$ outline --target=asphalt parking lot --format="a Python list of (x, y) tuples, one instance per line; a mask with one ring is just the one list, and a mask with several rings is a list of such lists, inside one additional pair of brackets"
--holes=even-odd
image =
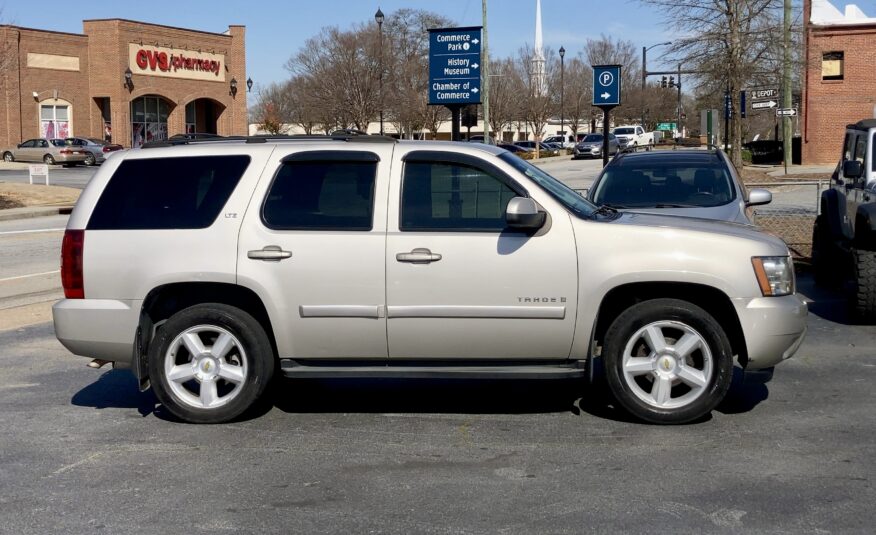
[(804, 275), (800, 289), (813, 300), (807, 340), (796, 357), (778, 367), (770, 383), (736, 377), (729, 399), (705, 421), (681, 427), (659, 427), (632, 423), (612, 408), (602, 391), (576, 383), (456, 381), (313, 381), (280, 383), (268, 404), (252, 418), (222, 426), (197, 426), (178, 423), (156, 403), (152, 393), (139, 393), (131, 375), (122, 370), (94, 370), (59, 346), (49, 322), (0, 333), (0, 516), (2, 533), (238, 532), (243, 533), (459, 533), (702, 532), (866, 533), (876, 524), (874, 481), (876, 346), (876, 327), (846, 325), (839, 296), (815, 290)]

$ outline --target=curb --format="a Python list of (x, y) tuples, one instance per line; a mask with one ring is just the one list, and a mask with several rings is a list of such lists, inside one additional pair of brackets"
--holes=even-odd
[(62, 206), (53, 206), (49, 207), (45, 206), (15, 208), (0, 210), (0, 221), (7, 221), (57, 215), (62, 214), (70, 214), (73, 209), (73, 205), (64, 205)]

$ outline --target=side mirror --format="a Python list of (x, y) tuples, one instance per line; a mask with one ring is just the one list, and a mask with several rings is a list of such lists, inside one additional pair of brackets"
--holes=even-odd
[(506, 209), (505, 219), (508, 226), (513, 229), (524, 230), (536, 230), (541, 228), (544, 224), (546, 217), (545, 212), (539, 212), (538, 207), (533, 199), (522, 197), (514, 197), (509, 202)]
[(849, 160), (844, 162), (842, 167), (843, 173), (844, 178), (849, 179), (856, 179), (860, 178), (863, 174), (863, 167), (862, 163), (856, 160)]
[(769, 204), (772, 200), (772, 196), (770, 191), (763, 189), (757, 188), (759, 189), (752, 189), (749, 193), (748, 199), (745, 206), (753, 206)]

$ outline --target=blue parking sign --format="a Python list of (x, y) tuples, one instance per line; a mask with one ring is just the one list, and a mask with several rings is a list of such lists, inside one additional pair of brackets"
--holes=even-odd
[(593, 105), (601, 107), (612, 107), (621, 105), (621, 65), (602, 65), (600, 66), (593, 66)]

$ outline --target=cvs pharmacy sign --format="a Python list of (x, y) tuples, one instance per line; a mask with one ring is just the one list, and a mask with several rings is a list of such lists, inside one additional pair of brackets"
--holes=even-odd
[(215, 81), (225, 81), (224, 55), (204, 52), (163, 47), (153, 47), (130, 43), (129, 48), (129, 64), (134, 74)]

